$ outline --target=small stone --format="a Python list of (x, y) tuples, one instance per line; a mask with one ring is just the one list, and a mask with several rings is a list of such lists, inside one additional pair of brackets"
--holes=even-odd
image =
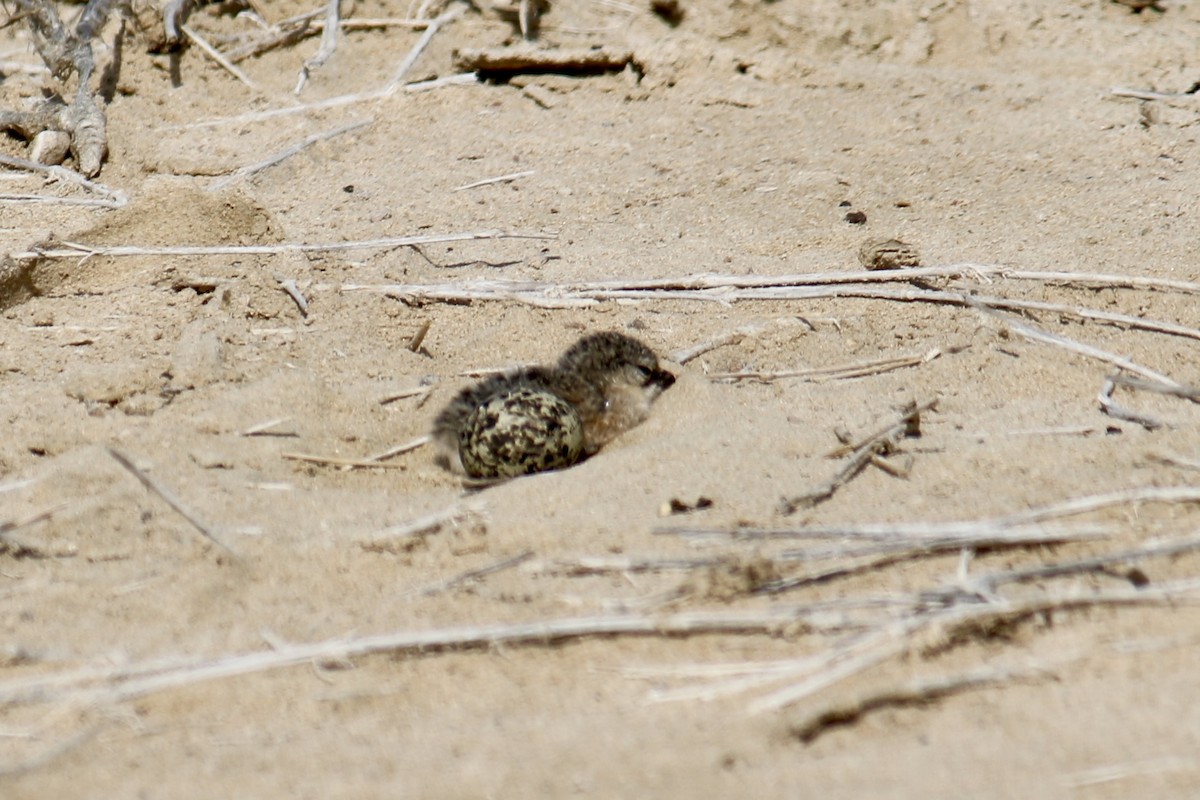
[(52, 130), (46, 130), (39, 133), (34, 137), (30, 151), (30, 160), (40, 164), (54, 166), (62, 164), (68, 154), (71, 143), (70, 135), (64, 131)]

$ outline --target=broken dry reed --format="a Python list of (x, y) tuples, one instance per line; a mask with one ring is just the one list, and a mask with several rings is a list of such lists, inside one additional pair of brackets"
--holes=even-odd
[(152, 255), (184, 256), (235, 255), (275, 255), (285, 253), (331, 252), (351, 250), (382, 250), (415, 245), (493, 239), (531, 239), (544, 240), (557, 238), (555, 234), (494, 230), (450, 234), (394, 237), (343, 242), (317, 243), (282, 243), (271, 245), (234, 245), (142, 247), (136, 246), (96, 246), (71, 242), (58, 242), (56, 247), (47, 247), (11, 254), (12, 258), (20, 260), (81, 258), (94, 256), (129, 257)]

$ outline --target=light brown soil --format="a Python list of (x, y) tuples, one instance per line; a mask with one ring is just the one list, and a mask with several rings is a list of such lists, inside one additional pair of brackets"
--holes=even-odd
[[(512, 301), (412, 304), (343, 286), (495, 279), (559, 282), (714, 273), (761, 276), (855, 270), (864, 240), (898, 238), (919, 247), (924, 262), (1200, 279), (1194, 99), (1145, 103), (1109, 94), (1116, 85), (1183, 93), (1199, 78), (1200, 6), (1169, 0), (1140, 14), (1111, 2), (682, 2), (686, 17), (674, 29), (642, 6), (564, 0), (545, 18), (545, 43), (631, 49), (644, 74), (624, 73), (448, 87), (263, 122), (185, 125), (284, 105), (316, 38), (241, 63), (258, 92), (188, 48), (173, 89), (168, 58), (128, 41), (109, 118), (111, 154), (99, 180), (132, 198), (122, 210), (0, 201), (0, 253), (21, 253), (51, 238), (97, 245), (196, 245), (331, 242), (497, 229), (556, 233), (556, 237), (305, 254), (38, 260), (23, 285), (6, 289), (0, 327), (0, 523), (54, 508), (51, 518), (13, 530), (0, 562), (0, 792), (5, 798), (90, 797), (963, 797), (1193, 797), (1200, 780), (1200, 699), (1195, 680), (1198, 613), (1185, 604), (1058, 611), (947, 642), (928, 631), (907, 650), (782, 710), (751, 714), (751, 704), (782, 684), (660, 703), (661, 692), (699, 685), (686, 666), (821, 656), (852, 636), (784, 625), (772, 635), (630, 636), (327, 660), (115, 698), (56, 689), (14, 700), (19, 680), (165, 659), (214, 658), (345, 637), (619, 614), (757, 610), (847, 597), (909, 594), (953, 583), (959, 554), (908, 561), (769, 598), (750, 594), (762, 581), (824, 567), (775, 558), (805, 543), (700, 542), (653, 532), (662, 525), (773, 527), (982, 518), (1120, 488), (1186, 485), (1194, 476), (1146, 457), (1200, 453), (1200, 408), (1178, 398), (1118, 392), (1117, 400), (1168, 423), (1156, 432), (1101, 414), (1096, 398), (1109, 366), (1021, 338), (1005, 322), (971, 309), (875, 300), (650, 301), (549, 309)], [(497, 485), (471, 496), (421, 448), (380, 469), (350, 470), (286, 460), (284, 452), (361, 459), (418, 436), (471, 370), (551, 360), (586, 330), (624, 329), (667, 355), (748, 323), (782, 321), (683, 365), (649, 421), (577, 468)], [(819, 507), (783, 518), (777, 502), (828, 480), (839, 427), (860, 437), (893, 420), (904, 402), (934, 399), (905, 480), (871, 467)], [(920, 704), (889, 706), (804, 743), (789, 732), (811, 713), (871, 690), (993, 666), (1039, 668), (1037, 674)], [(1195, 530), (1194, 506), (1114, 506), (1087, 519), (1120, 526), (1116, 541), (977, 554), (971, 572), (1053, 563)], [(349, 33), (303, 93), (306, 102), (383, 86), (420, 33), (396, 29)], [(1200, 385), (1196, 341), (1040, 315), (1030, 322)], [(965, 281), (983, 291), (1198, 325), (1195, 299), (1187, 294)], [(710, 382), (707, 373), (824, 367), (966, 345), (918, 367), (843, 381)], [(470, 11), (438, 32), (409, 79), (451, 75), (453, 49), (504, 45), (513, 29), (490, 12)], [(581, 557), (726, 558), (720, 567), (581, 575), (546, 569), (551, 561)], [(480, 511), (398, 548), (364, 549), (364, 538), (465, 502)], [(212, 182), (309, 136), (361, 119), (369, 122), (217, 192)], [(238, 554), (216, 548), (109, 455), (124, 452)], [(1128, 588), (1124, 569), (1016, 586), (1019, 591), (1082, 592)], [(13, 72), (0, 83), (0, 108), (23, 107), (50, 78)], [(1152, 585), (1198, 574), (1200, 560), (1188, 556), (1141, 565)], [(4, 175), (2, 192), (87, 196), (24, 174)], [(3, 30), (3, 59), (37, 63), (21, 24)], [(214, 38), (252, 25), (202, 9), (192, 24)], [(527, 552), (525, 563), (427, 594), (426, 589)], [(405, 4), (363, 0), (356, 17), (404, 16)], [(713, 507), (663, 519), (663, 504), (703, 498)], [(283, 0), (259, 4), (273, 21), (310, 7)], [(277, 283), (290, 278), (309, 299), (307, 320)], [(523, 170), (533, 175), (465, 191), (455, 187)], [(282, 417), (271, 436), (240, 436), (249, 427)], [(432, 323), (419, 353), (405, 347), (424, 321)], [(380, 401), (428, 382), (429, 396)]]

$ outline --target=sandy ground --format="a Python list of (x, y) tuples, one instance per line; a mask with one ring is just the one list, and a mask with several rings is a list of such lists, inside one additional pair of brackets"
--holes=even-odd
[[(855, 271), (864, 241), (897, 237), (918, 247), (924, 263), (1197, 280), (1196, 101), (1188, 94), (1145, 102), (1112, 95), (1113, 86), (1184, 94), (1199, 80), (1200, 7), (1177, 0), (1138, 14), (1115, 2), (683, 2), (675, 28), (643, 6), (564, 0), (545, 18), (542, 45), (630, 49), (637, 65), (616, 73), (449, 86), (263, 120), (231, 117), (297, 105), (291, 88), (317, 37), (240, 62), (252, 89), (189, 47), (176, 64), (128, 38), (109, 115), (111, 155), (98, 181), (129, 196), (123, 209), (0, 200), (0, 254), (63, 242), (136, 247), (326, 243), (497, 230), (550, 235), (332, 251), (25, 259), (0, 298), (0, 523), (14, 523), (0, 539), (0, 789), (4, 797), (328, 797), (715, 796), (1185, 798), (1200, 784), (1200, 706), (1195, 678), (1200, 616), (1173, 587), (1200, 574), (1199, 559), (1182, 553), (980, 589), (971, 576), (1060, 563), (1190, 537), (1198, 512), (1186, 502), (1120, 502), (1022, 531), (1102, 526), (1097, 541), (872, 559), (847, 554), (864, 535), (766, 540), (680, 532), (819, 527), (986, 519), (1107, 492), (1189, 486), (1200, 445), (1200, 409), (1184, 398), (1118, 389), (1115, 400), (1162, 427), (1104, 416), (1096, 397), (1113, 366), (1022, 335), (1029, 327), (1105, 350), (1188, 385), (1200, 385), (1190, 287), (1156, 291), (965, 275), (874, 288), (970, 292), (1170, 322), (1184, 330), (1140, 331), (1060, 312), (1002, 313), (897, 299), (651, 298), (576, 304), (561, 290), (540, 305), (505, 296), (451, 302), (385, 294), (378, 286), (504, 280), (557, 284), (718, 274), (745, 278)], [(295, 461), (287, 453), (358, 461), (420, 436), (469, 371), (551, 360), (585, 331), (623, 329), (667, 356), (753, 323), (760, 330), (671, 367), (680, 376), (648, 421), (582, 465), (469, 493), (422, 448), (368, 469)], [(384, 87), (421, 33), (395, 28), (348, 33), (299, 98), (306, 103)], [(906, 402), (939, 402), (885, 462), (907, 477), (871, 465), (824, 503), (784, 516), (778, 501), (818, 488), (847, 461), (827, 458), (843, 429), (858, 439), (894, 422)], [(490, 10), (469, 10), (436, 33), (406, 81), (453, 75), (453, 50), (511, 44), (514, 28)], [(13, 64), (38, 65), (21, 24), (4, 28), (0, 108), (26, 108), (52, 79)], [(712, 380), (716, 373), (830, 368), (937, 352), (937, 359), (848, 379)], [(193, 28), (227, 49), (254, 24), (206, 7), (192, 15)], [(220, 180), (310, 136), (365, 122), (220, 189)], [(96, 196), (23, 173), (0, 174), (4, 194)], [(112, 447), (224, 544), (218, 547), (110, 455)], [(405, 17), (405, 4), (362, 1), (355, 17)], [(273, 22), (312, 7), (284, 0), (259, 5)], [(996, 610), (965, 625), (934, 616), (942, 601), (953, 611)], [(546, 644), (519, 626), (537, 623), (570, 634)], [(307, 319), (279, 285), (291, 279), (308, 300)], [(634, 620), (640, 634), (580, 636)], [(773, 594), (772, 580), (826, 576)], [(516, 172), (523, 177), (458, 191), (463, 185)], [(666, 503), (712, 506), (663, 517)], [(689, 621), (723, 631), (673, 635)], [(9, 137), (1, 152), (24, 156), (25, 144)], [(429, 322), (421, 348), (406, 345)]]

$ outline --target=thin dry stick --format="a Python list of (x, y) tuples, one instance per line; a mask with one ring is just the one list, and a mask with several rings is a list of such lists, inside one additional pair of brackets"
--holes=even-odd
[(984, 305), (968, 299), (971, 305), (989, 314), (1000, 318), (1015, 332), (1030, 340), (1053, 345), (1108, 364), (1168, 386), (1184, 388), (1169, 377), (1134, 362), (1129, 359), (1066, 337), (1046, 332), (1006, 315), (1000, 314)]
[(810, 330), (814, 329), (812, 324), (800, 317), (782, 317), (773, 320), (749, 324), (727, 332), (695, 345), (675, 351), (669, 356), (670, 360), (681, 365), (685, 364), (706, 353), (724, 346), (737, 344), (747, 337), (757, 335), (769, 329), (793, 321), (798, 321), (808, 326)]
[[(1027, 532), (1007, 531), (991, 536), (979, 535), (873, 545), (835, 556), (822, 554), (818, 557), (860, 558), (857, 563), (840, 563), (836, 566), (770, 582), (758, 588), (755, 593), (775, 594), (873, 572), (892, 565), (922, 558), (978, 548), (996, 549), (1054, 544), (1090, 539), (1111, 535), (1111, 531), (1097, 531), (1089, 529), (1080, 531), (1035, 529)], [(807, 553), (801, 551), (781, 554), (776, 559), (782, 562), (797, 560), (815, 560)]]
[(1107, 591), (1084, 595), (1034, 597), (1018, 601), (950, 608), (890, 623), (823, 658), (826, 663), (815, 666), (811, 658), (799, 663), (798, 674), (807, 674), (801, 681), (767, 695), (751, 704), (751, 712), (773, 711), (789, 706), (909, 649), (917, 634), (936, 625), (944, 631), (943, 640), (952, 641), (963, 632), (980, 629), (994, 623), (1019, 621), (1047, 611), (1063, 611), (1098, 606), (1155, 605), (1172, 605), (1181, 601), (1181, 595), (1193, 593), (1200, 588), (1200, 581), (1192, 580), (1166, 584), (1152, 589)]
[(362, 93), (338, 96), (307, 104), (177, 125), (163, 126), (168, 130), (198, 128), (229, 124), (243, 124), (266, 121), (285, 116), (307, 113), (386, 99), (401, 91), (423, 91), (444, 86), (473, 84), (478, 82), (475, 73), (465, 73), (405, 86), (401, 82), (438, 29), (461, 14), (463, 6), (457, 4), (429, 23), (422, 36), (398, 67), (391, 81), (382, 88)]
[(182, 503), (174, 493), (163, 485), (140, 470), (128, 457), (111, 447), (106, 447), (107, 451), (119, 464), (133, 475), (144, 486), (153, 493), (157, 495), (190, 524), (203, 537), (236, 558), (237, 554), (233, 550), (214, 535), (210, 528), (200, 521), (184, 507)]
[(285, 460), (299, 461), (316, 465), (355, 469), (377, 468), (386, 469), (407, 469), (405, 464), (388, 464), (368, 459), (357, 459), (292, 452), (281, 452), (280, 457)]
[(887, 708), (927, 705), (937, 700), (970, 690), (1020, 680), (1048, 676), (1044, 668), (1029, 668), (1023, 669), (984, 667), (954, 675), (919, 680), (900, 686), (890, 686), (845, 699), (806, 715), (789, 726), (789, 733), (807, 745), (832, 728), (855, 724), (870, 713)]
[(112, 208), (120, 208), (128, 203), (128, 196), (123, 190), (113, 189), (90, 180), (79, 172), (57, 165), (46, 165), (16, 157), (0, 154), (0, 165), (24, 171), (39, 173), (54, 178), (63, 182), (78, 185), (90, 191), (108, 198)]
[(493, 230), (463, 233), (399, 237), (328, 243), (282, 243), (271, 245), (240, 245), (139, 247), (135, 246), (95, 246), (70, 242), (58, 242), (59, 248), (46, 248), (12, 254), (12, 258), (20, 260), (78, 258), (88, 256), (120, 257), (154, 255), (195, 256), (218, 255), (272, 255), (286, 253), (325, 252), (366, 249), (390, 249), (415, 245), (489, 239), (556, 239), (556, 234)]
[(1200, 403), (1200, 389), (1193, 387), (1164, 384), (1157, 382), (1140, 379), (1118, 373), (1109, 377), (1114, 384), (1134, 389), (1152, 392), (1181, 398)]
[(387, 405), (396, 401), (413, 397), (427, 397), (433, 390), (434, 386), (422, 386), (403, 390), (390, 394), (382, 398), (378, 401), (380, 405)]
[(690, 526), (654, 528), (653, 533), (708, 538), (760, 539), (833, 538), (867, 539), (879, 541), (910, 540), (921, 538), (991, 536), (1005, 528), (1018, 529), (1050, 520), (1074, 516), (1120, 506), (1156, 503), (1200, 503), (1200, 487), (1156, 487), (1150, 486), (1086, 496), (1041, 506), (1004, 516), (983, 519), (945, 522), (887, 523), (873, 523), (833, 526), (816, 526), (790, 529), (732, 528), (701, 528)]
[(31, 202), (60, 205), (72, 205), (105, 208), (119, 208), (123, 204), (113, 200), (74, 198), (27, 194), (0, 194), (0, 202)]
[(375, 462), (383, 461), (393, 457), (413, 451), (427, 444), (430, 440), (429, 435), (424, 435), (404, 443), (389, 448), (379, 453), (367, 457), (366, 461)]
[(504, 559), (490, 565), (465, 572), (453, 578), (440, 582), (422, 590), (421, 594), (428, 596), (442, 592), (471, 581), (515, 567), (529, 560), (535, 553), (531, 550), (527, 550), (517, 555)]
[(893, 357), (830, 367), (799, 370), (767, 371), (745, 371), (726, 373), (711, 373), (706, 377), (713, 381), (731, 380), (735, 381), (746, 380), (769, 381), (790, 378), (800, 378), (812, 381), (854, 379), (922, 365), (931, 362), (945, 353), (958, 353), (970, 346), (955, 346), (944, 349), (935, 347), (924, 353)]
[(112, 670), (87, 670), (64, 676), (51, 674), (0, 684), (0, 702), (28, 702), (60, 698), (64, 692), (83, 691), (98, 683), (103, 685), (88, 692), (92, 702), (121, 702), (178, 687), (316, 662), (343, 662), (358, 657), (382, 653), (409, 654), (486, 649), (504, 645), (545, 645), (599, 636), (684, 636), (706, 634), (755, 635), (774, 632), (795, 619), (795, 612), (787, 607), (753, 612), (711, 612), (681, 613), (667, 616), (631, 614), (569, 618), (522, 623), (436, 629), (418, 632), (396, 632), (374, 636), (345, 638), (309, 644), (283, 644), (269, 651), (224, 656), (209, 660), (195, 659), (175, 667), (163, 660), (128, 665)]
[(239, 168), (226, 177), (215, 182), (210, 186), (210, 190), (218, 190), (226, 188), (236, 182), (276, 165), (293, 156), (316, 143), (334, 138), (340, 135), (360, 129), (372, 123), (374, 120), (362, 120), (327, 131), (311, 135), (300, 142), (280, 151), (257, 163)]
[(87, 728), (64, 740), (46, 749), (37, 755), (17, 763), (7, 764), (0, 764), (0, 777), (14, 777), (41, 769), (86, 743), (97, 735), (104, 725), (99, 724)]
[[(986, 280), (993, 278), (1039, 282), (1078, 288), (1113, 288), (1154, 289), (1200, 295), (1200, 283), (1158, 278), (1112, 274), (1018, 271), (1000, 267), (970, 264), (895, 270), (836, 272), (764, 276), (703, 273), (677, 277), (642, 279), (611, 279), (603, 281), (550, 284), (513, 282), (480, 281), (457, 284), (406, 284), (354, 287), (379, 291), (402, 292), (409, 289), (416, 291), (448, 286), (479, 287), (482, 300), (488, 291), (516, 292), (525, 290), (534, 291), (541, 287), (555, 294), (564, 294), (612, 291), (643, 292), (797, 288), (855, 284), (894, 283), (917, 283), (936, 278), (948, 279), (963, 278)], [(944, 295), (953, 293), (934, 291), (916, 294)]]
[(1153, 431), (1163, 427), (1163, 423), (1157, 419), (1148, 415), (1142, 415), (1116, 403), (1112, 396), (1117, 386), (1117, 382), (1110, 376), (1105, 381), (1097, 396), (1102, 412), (1113, 418), (1138, 424), (1148, 431)]
[(1024, 511), (1001, 518), (1008, 525), (1020, 525), (1039, 522), (1049, 519), (1078, 515), (1116, 506), (1150, 503), (1200, 503), (1200, 487), (1181, 486), (1177, 487), (1141, 487), (1082, 497)]
[(392, 78), (383, 90), (385, 96), (392, 94), (402, 86), (402, 82), (434, 36), (442, 27), (455, 19), (466, 11), (468, 7), (465, 3), (456, 2), (450, 4), (441, 14), (429, 23), (420, 38), (397, 68)]
[(410, 351), (415, 353), (419, 351), (430, 328), (432, 323), (432, 319), (426, 319), (419, 327), (408, 342), (407, 347)]
[(531, 176), (536, 174), (536, 170), (528, 170), (480, 180), (457, 187), (450, 191), (457, 192), (494, 184), (514, 181), (518, 179)]
[(341, 0), (328, 0), (326, 7), (321, 42), (317, 53), (305, 62), (301, 69), (293, 93), (299, 95), (307, 82), (312, 72), (324, 65), (336, 50), (340, 35), (340, 6)]
[(1148, 545), (1068, 562), (1011, 570), (998, 571), (968, 578), (966, 588), (984, 595), (991, 595), (1002, 585), (1102, 570), (1117, 564), (1130, 563), (1156, 558), (1175, 556), (1200, 550), (1200, 535), (1180, 539), (1157, 542)]
[[(1132, 329), (1200, 339), (1200, 330), (1167, 322), (1079, 307), (993, 297), (974, 297), (958, 292), (916, 289), (883, 289), (849, 285), (914, 280), (923, 272), (946, 275), (969, 274), (965, 269), (926, 268), (909, 270), (861, 273), (837, 273), (770, 277), (697, 276), (641, 281), (612, 281), (553, 284), (512, 281), (466, 281), (450, 284), (344, 285), (343, 291), (373, 290), (403, 299), (455, 302), (466, 300), (511, 300), (539, 306), (552, 302), (564, 305), (611, 300), (679, 300), (729, 303), (744, 300), (778, 300), (854, 298), (1026, 310), (1045, 311)], [(1136, 288), (1153, 288), (1189, 292), (1200, 289), (1200, 283), (1125, 280)], [(1043, 276), (1039, 273), (1004, 274), (1004, 277), (1033, 280)], [(1051, 275), (1045, 282), (1062, 284)], [(1095, 279), (1119, 276), (1087, 276)]]
[(937, 399), (918, 405), (914, 404), (903, 412), (899, 420), (869, 437), (854, 448), (846, 465), (829, 481), (812, 491), (781, 500), (778, 511), (782, 514), (789, 515), (800, 509), (810, 508), (831, 498), (839, 488), (859, 474), (872, 459), (896, 447), (902, 437), (918, 435), (920, 415), (936, 407)]
[(211, 59), (250, 89), (259, 92), (259, 88), (243, 71), (230, 61), (189, 26), (183, 23), (180, 27), (186, 37)]
[(295, 437), (299, 435), (294, 432), (280, 432), (272, 431), (271, 429), (283, 423), (291, 420), (291, 417), (283, 417), (270, 420), (254, 425), (240, 432), (239, 435), (244, 437), (265, 436)]
[(399, 525), (391, 526), (362, 538), (357, 542), (364, 550), (376, 552), (394, 552), (405, 549), (418, 539), (438, 532), (447, 525), (456, 525), (467, 519), (483, 516), (483, 509), (479, 506), (459, 504)]

